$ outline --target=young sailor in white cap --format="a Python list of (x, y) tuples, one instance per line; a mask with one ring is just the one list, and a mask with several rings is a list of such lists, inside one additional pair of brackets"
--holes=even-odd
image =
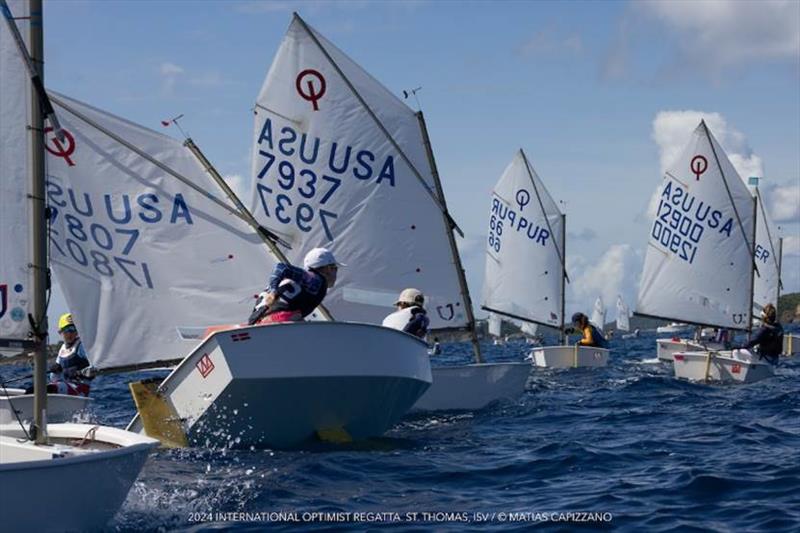
[(413, 288), (407, 288), (402, 291), (395, 304), (398, 310), (387, 316), (384, 320), (382, 326), (397, 329), (416, 336), (423, 339), (427, 333), (430, 321), (424, 308), (424, 296), (422, 292)]
[(307, 253), (304, 259), (304, 269), (283, 263), (278, 263), (270, 276), (267, 289), (261, 293), (248, 321), (249, 324), (277, 322), (299, 321), (313, 312), (322, 302), (329, 288), (333, 287), (337, 278), (338, 267), (343, 265), (337, 262), (332, 252), (325, 248), (314, 248)]

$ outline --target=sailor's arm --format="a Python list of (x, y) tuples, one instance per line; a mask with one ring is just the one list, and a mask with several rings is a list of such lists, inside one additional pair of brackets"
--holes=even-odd
[(579, 344), (584, 345), (593, 345), (594, 341), (592, 333), (592, 329), (589, 325), (583, 329), (583, 334), (584, 334), (583, 338), (579, 342)]

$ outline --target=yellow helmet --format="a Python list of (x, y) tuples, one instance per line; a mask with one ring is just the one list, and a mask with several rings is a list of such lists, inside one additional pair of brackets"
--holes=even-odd
[(58, 323), (58, 328), (60, 332), (69, 326), (74, 326), (74, 322), (71, 313), (67, 313), (60, 316)]

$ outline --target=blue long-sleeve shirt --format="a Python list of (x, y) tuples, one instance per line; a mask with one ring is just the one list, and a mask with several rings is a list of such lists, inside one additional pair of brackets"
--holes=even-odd
[(272, 310), (298, 311), (305, 317), (313, 312), (322, 302), (327, 292), (327, 283), (324, 277), (315, 271), (308, 271), (288, 264), (278, 263), (270, 276), (267, 291), (276, 295), (276, 302)]

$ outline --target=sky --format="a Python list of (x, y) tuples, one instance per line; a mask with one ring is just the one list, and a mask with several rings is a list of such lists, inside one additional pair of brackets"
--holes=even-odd
[[(458, 241), (474, 302), (480, 303), (490, 190), (520, 147), (557, 201), (563, 201), (567, 215), (568, 311), (589, 310), (599, 294), (611, 310), (618, 293), (634, 308), (649, 227), (648, 204), (672, 156), (683, 147), (700, 118), (705, 118), (742, 176), (763, 175), (762, 191), (784, 239), (784, 293), (800, 289), (800, 1), (788, 1), (482, 2), (414, 1), (183, 1), (45, 0), (45, 82), (50, 88), (149, 127), (159, 129), (161, 120), (184, 114), (181, 124), (236, 189), (248, 191), (254, 102), (294, 11), (396, 94), (418, 87), (450, 211), (466, 235)], [(50, 315), (58, 316), (66, 307), (57, 290)]]

